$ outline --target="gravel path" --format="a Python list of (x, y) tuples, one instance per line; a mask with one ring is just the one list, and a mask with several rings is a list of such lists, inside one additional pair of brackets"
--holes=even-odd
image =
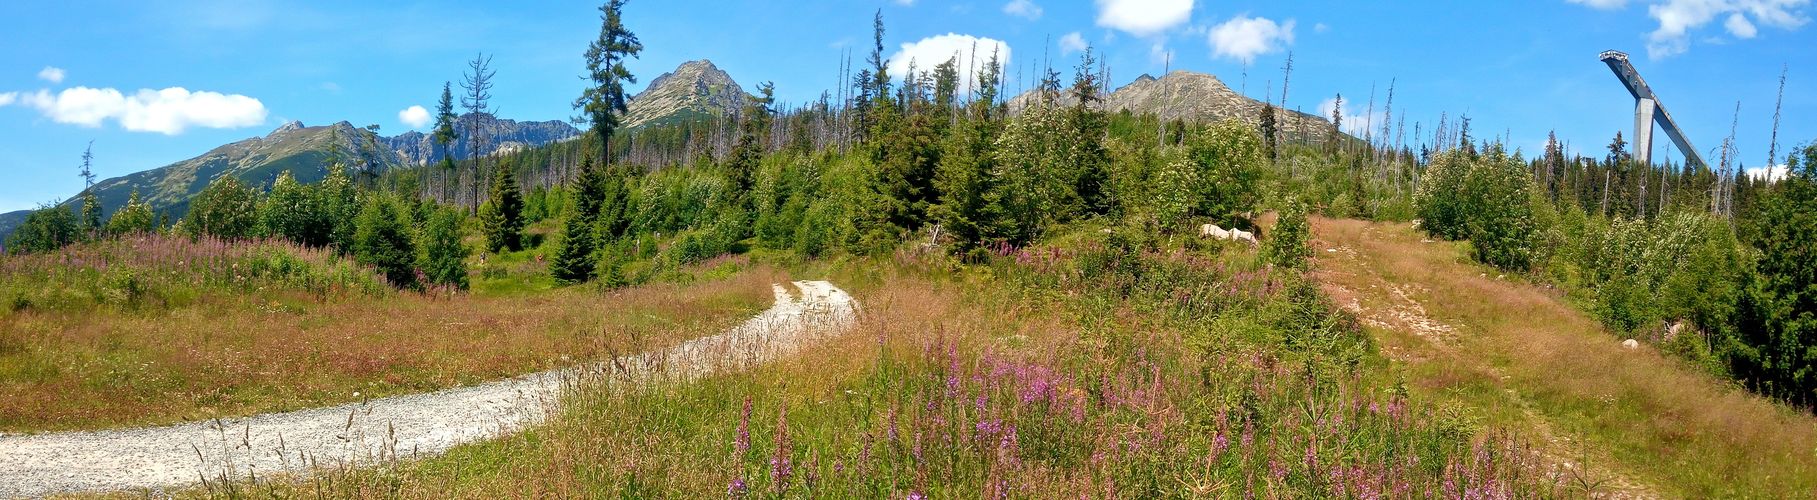
[(0, 497), (39, 496), (59, 493), (180, 487), (226, 477), (243, 478), (283, 473), (305, 473), (313, 467), (338, 467), (395, 458), (439, 453), (453, 446), (502, 435), (541, 421), (554, 409), (563, 387), (576, 381), (608, 377), (616, 381), (636, 381), (689, 379), (720, 370), (744, 368), (792, 353), (808, 341), (843, 330), (853, 322), (856, 304), (847, 293), (824, 281), (796, 281), (801, 297), (792, 297), (782, 284), (773, 286), (777, 302), (771, 308), (722, 334), (697, 339), (660, 351), (617, 358), (610, 363), (542, 372), (479, 385), (323, 408), (162, 427), (90, 432), (74, 432), (0, 437)]

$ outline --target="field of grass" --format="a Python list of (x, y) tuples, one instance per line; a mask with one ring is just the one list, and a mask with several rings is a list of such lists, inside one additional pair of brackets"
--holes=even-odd
[(561, 413), (544, 425), (498, 440), (458, 447), (444, 456), (327, 473), (305, 481), (271, 480), (236, 486), (238, 494), (484, 498), (513, 495), (575, 497), (1072, 497), (1343, 496), (1569, 495), (1569, 486), (1520, 440), (1437, 409), (1378, 375), (1384, 362), (1352, 320), (1321, 299), (1316, 288), (1292, 272), (1268, 269), (1247, 250), (1130, 249), (1081, 237), (1076, 245), (1004, 252), (991, 266), (957, 268), (944, 259), (904, 251), (891, 259), (806, 263), (791, 272), (795, 277), (827, 278), (851, 291), (861, 303), (861, 321), (849, 332), (775, 365), (698, 380), (641, 386), (584, 385), (571, 394)]
[(1649, 347), (1627, 351), (1593, 319), (1574, 309), (1556, 292), (1528, 285), (1471, 262), (1459, 244), (1429, 241), (1407, 225), (1315, 218), (1313, 247), (1321, 265), (1319, 276), (1338, 301), (1354, 304), (1415, 392), (1472, 409), (1472, 417), (1530, 435), (1554, 462), (1576, 462), (1583, 482), (1599, 485), (1598, 491), (1631, 495), (1705, 498), (1764, 497), (1807, 497), (1817, 490), (1817, 419), (1762, 398)]
[[(0, 295), (14, 304), (0, 315), (0, 431), (7, 433), (152, 425), (321, 406), (481, 382), (670, 344), (725, 329), (769, 305), (771, 283), (786, 280), (786, 275), (730, 258), (696, 268), (692, 284), (662, 283), (609, 292), (580, 287), (536, 293), (419, 294), (386, 290), (371, 274), (323, 252), (272, 243), (236, 244), (154, 237), (73, 247), (56, 253), (0, 260)], [(533, 280), (534, 272), (499, 279)]]
[[(70, 418), (32, 420), (40, 408), (86, 419), (68, 427), (101, 427), (318, 405), (375, 395), (425, 390), (652, 348), (717, 330), (766, 304), (770, 282), (826, 278), (854, 293), (861, 307), (857, 326), (776, 364), (703, 378), (625, 385), (612, 376), (574, 387), (550, 421), (499, 439), (459, 446), (440, 456), (324, 471), (309, 478), (268, 477), (189, 490), (194, 495), (449, 497), (1020, 497), (1363, 497), (1800, 496), (1809, 492), (1817, 433), (1811, 418), (1734, 388), (1656, 352), (1627, 350), (1552, 292), (1511, 280), (1472, 263), (1458, 244), (1428, 241), (1404, 225), (1314, 218), (1315, 271), (1306, 274), (1263, 264), (1253, 248), (1180, 239), (1149, 240), (1119, 228), (1085, 224), (1036, 248), (1000, 248), (985, 265), (962, 265), (936, 254), (903, 249), (890, 257), (801, 261), (777, 252), (714, 260), (690, 269), (691, 283), (647, 285), (603, 296), (588, 286), (537, 291), (534, 250), (492, 257), (510, 271), (494, 278), (507, 288), (451, 298), (392, 293), (380, 300), (322, 298), (299, 301), (295, 311), (264, 311), (251, 302), (203, 293), (185, 305), (149, 310), (106, 306), (87, 316), (28, 307), (2, 319), (11, 331), (30, 331), (27, 361), (58, 358), (59, 385), (11, 383), (1, 414), (27, 430), (62, 427)], [(143, 356), (161, 356), (159, 376), (227, 389), (206, 397), (144, 382), (161, 379), (118, 369)]]

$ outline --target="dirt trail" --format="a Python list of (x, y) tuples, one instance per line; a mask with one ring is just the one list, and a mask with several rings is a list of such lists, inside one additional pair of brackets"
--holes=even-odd
[(722, 334), (695, 339), (668, 349), (623, 357), (599, 365), (547, 371), (474, 386), (429, 393), (386, 398), (332, 407), (162, 427), (0, 437), (0, 497), (35, 496), (73, 492), (179, 487), (225, 476), (245, 478), (395, 458), (439, 453), (457, 445), (493, 437), (540, 422), (555, 409), (564, 385), (602, 375), (625, 379), (689, 379), (720, 370), (739, 369), (788, 355), (807, 342), (843, 330), (854, 321), (856, 304), (847, 293), (825, 281), (796, 281), (801, 297), (792, 297), (782, 284), (774, 286), (776, 301), (771, 308)]
[(1565, 480), (1586, 496), (1640, 498), (1667, 496), (1713, 497), (1809, 495), (1800, 479), (1811, 473), (1817, 433), (1812, 419), (1735, 388), (1648, 347), (1632, 351), (1552, 291), (1471, 263), (1455, 244), (1430, 241), (1406, 225), (1313, 218), (1315, 277), (1335, 300), (1372, 328), (1379, 346), (1413, 388), (1441, 402), (1463, 406), (1492, 426), (1513, 430), (1527, 438)]

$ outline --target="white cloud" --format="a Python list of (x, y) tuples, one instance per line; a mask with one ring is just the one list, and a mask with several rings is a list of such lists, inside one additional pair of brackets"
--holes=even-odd
[(1724, 24), (1726, 30), (1734, 36), (1740, 39), (1749, 39), (1755, 37), (1758, 32), (1757, 28), (1743, 15), (1737, 12), (1730, 15)]
[(894, 0), (894, 3), (904, 6), (913, 6), (916, 0)]
[(1779, 165), (1772, 167), (1762, 167), (1746, 168), (1744, 172), (1748, 177), (1758, 179), (1764, 179), (1773, 182), (1781, 181), (1785, 179), (1789, 173), (1789, 169), (1787, 165)]
[(1568, 2), (1587, 6), (1592, 8), (1604, 10), (1616, 10), (1625, 7), (1627, 0), (1567, 0)]
[(1314, 31), (1317, 33), (1324, 33), (1329, 30), (1329, 26), (1323, 22), (1319, 22), (1314, 24)]
[(975, 87), (976, 79), (975, 75), (987, 65), (994, 53), (1003, 67), (1010, 67), (1011, 49), (1004, 41), (952, 33), (922, 39), (916, 42), (901, 44), (900, 49), (889, 57), (887, 68), (892, 77), (900, 80), (907, 72), (912, 61), (917, 72), (932, 72), (936, 66), (957, 57), (961, 90), (968, 92)]
[(429, 124), (431, 118), (429, 112), (423, 107), (419, 105), (413, 105), (398, 112), (398, 120), (402, 123), (414, 129), (420, 129)]
[(17, 100), (18, 94), (17, 92), (7, 92), (3, 93), (0, 93), (0, 107), (4, 107), (13, 103)]
[[(1367, 103), (1359, 103), (1347, 97), (1343, 102), (1342, 127), (1343, 131), (1354, 136), (1363, 137), (1372, 129), (1379, 129), (1386, 118), (1385, 110), (1377, 109), (1372, 115), (1365, 113)], [(1335, 106), (1336, 96), (1326, 99), (1320, 103), (1317, 109), (1317, 115), (1329, 121)]]
[(1007, 14), (1022, 17), (1031, 20), (1039, 19), (1044, 14), (1044, 9), (1031, 0), (1012, 0), (1003, 7), (1002, 11)]
[(155, 132), (174, 136), (193, 126), (209, 128), (232, 128), (258, 125), (265, 121), (268, 112), (259, 100), (243, 95), (226, 95), (209, 91), (192, 92), (178, 86), (159, 90), (143, 89), (130, 96), (111, 88), (74, 87), (52, 95), (47, 89), (22, 96), (22, 104), (36, 109), (55, 122), (96, 128), (108, 119), (115, 120), (125, 130), (139, 132)]
[(40, 71), (37, 75), (40, 79), (53, 83), (61, 83), (64, 79), (66, 75), (66, 71), (60, 68), (47, 66)]
[(1138, 36), (1148, 36), (1157, 35), (1168, 29), (1188, 21), (1194, 4), (1194, 0), (1095, 0), (1099, 11), (1096, 21), (1098, 26), (1120, 30)]
[(1065, 55), (1086, 50), (1090, 46), (1084, 39), (1081, 33), (1075, 31), (1062, 36), (1058, 43), (1061, 50), (1062, 55)]
[(1248, 64), (1258, 55), (1276, 51), (1293, 43), (1295, 21), (1290, 19), (1282, 23), (1259, 17), (1252, 18), (1238, 15), (1211, 29), (1209, 36), (1209, 42), (1216, 56), (1231, 58)]
[(1659, 0), (1648, 6), (1648, 15), (1658, 22), (1658, 28), (1647, 35), (1647, 49), (1650, 58), (1659, 59), (1683, 53), (1689, 49), (1691, 33), (1726, 14), (1725, 27), (1731, 34), (1739, 38), (1751, 38), (1757, 34), (1757, 23), (1788, 30), (1796, 29), (1809, 21), (1802, 10), (1810, 0)]

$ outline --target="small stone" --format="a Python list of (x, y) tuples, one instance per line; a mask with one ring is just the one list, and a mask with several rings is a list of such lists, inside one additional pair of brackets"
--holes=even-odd
[(1626, 339), (1621, 343), (1622, 347), (1628, 349), (1633, 350), (1639, 348), (1639, 342), (1635, 339)]

